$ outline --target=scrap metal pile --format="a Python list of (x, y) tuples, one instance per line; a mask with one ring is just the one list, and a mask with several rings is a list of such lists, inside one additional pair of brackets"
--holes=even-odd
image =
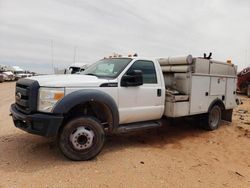
[(247, 94), (248, 94), (249, 97), (250, 95), (250, 66), (244, 69), (240, 72), (238, 73), (237, 78), (238, 76), (237, 91), (238, 93)]

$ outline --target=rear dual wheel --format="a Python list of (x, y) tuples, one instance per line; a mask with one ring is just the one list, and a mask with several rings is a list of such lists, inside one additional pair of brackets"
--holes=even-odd
[(71, 120), (64, 126), (59, 135), (58, 141), (59, 143), (59, 147), (62, 153), (68, 158), (72, 160), (80, 161), (83, 160), (89, 160), (93, 158), (99, 154), (102, 149), (104, 145), (105, 139), (105, 134), (104, 130), (102, 126), (96, 118), (92, 117), (79, 117), (81, 118), (76, 118)]
[(218, 105), (214, 105), (209, 111), (207, 115), (206, 116), (205, 120), (207, 120), (204, 123), (204, 128), (211, 131), (217, 129), (219, 126), (219, 124), (221, 120), (221, 109)]

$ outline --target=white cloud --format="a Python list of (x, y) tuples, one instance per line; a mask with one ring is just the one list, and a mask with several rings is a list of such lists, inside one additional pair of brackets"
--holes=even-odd
[(124, 0), (120, 1), (110, 0), (103, 1), (99, 0), (86, 1), (82, 0), (6, 0), (0, 0), (0, 64), (4, 63), (23, 66), (25, 68), (40, 72), (51, 71), (51, 40), (53, 40), (55, 65), (61, 67), (67, 66), (73, 62), (74, 48), (77, 47), (76, 60), (82, 62), (93, 62), (113, 52), (117, 52), (125, 54), (136, 52), (141, 56), (154, 57), (160, 57), (172, 55), (186, 54), (190, 53), (196, 56), (200, 56), (205, 52), (213, 51), (213, 58), (220, 60), (224, 60), (231, 58), (241, 69), (248, 65), (250, 61), (250, 26), (249, 22), (250, 14), (250, 2), (246, 0), (232, 1), (234, 0), (193, 0), (185, 1), (177, 0), (173, 1), (159, 0), (150, 0), (146, 1), (140, 0)]

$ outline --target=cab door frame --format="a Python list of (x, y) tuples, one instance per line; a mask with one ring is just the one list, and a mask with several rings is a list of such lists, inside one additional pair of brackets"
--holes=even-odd
[[(162, 116), (164, 111), (165, 89), (163, 78), (159, 72), (159, 68), (156, 62), (146, 59), (139, 59), (137, 58), (132, 60), (129, 64), (122, 72), (117, 78), (118, 82), (118, 104), (120, 124), (124, 124), (128, 123), (144, 121), (160, 119)], [(125, 87), (121, 86), (121, 79), (127, 72), (133, 64), (138, 61), (147, 61), (152, 62), (155, 69), (156, 78), (158, 83), (144, 83), (140, 86), (135, 86)]]

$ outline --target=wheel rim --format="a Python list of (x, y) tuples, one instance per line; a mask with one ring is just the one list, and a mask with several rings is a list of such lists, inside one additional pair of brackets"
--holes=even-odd
[(219, 109), (215, 108), (213, 108), (209, 115), (209, 120), (210, 124), (212, 127), (216, 127), (218, 125), (220, 118), (220, 113)]
[(85, 126), (81, 126), (76, 129), (70, 134), (70, 138), (69, 139), (74, 149), (79, 150), (84, 150), (89, 148), (93, 145), (94, 135), (94, 131), (89, 128)]

